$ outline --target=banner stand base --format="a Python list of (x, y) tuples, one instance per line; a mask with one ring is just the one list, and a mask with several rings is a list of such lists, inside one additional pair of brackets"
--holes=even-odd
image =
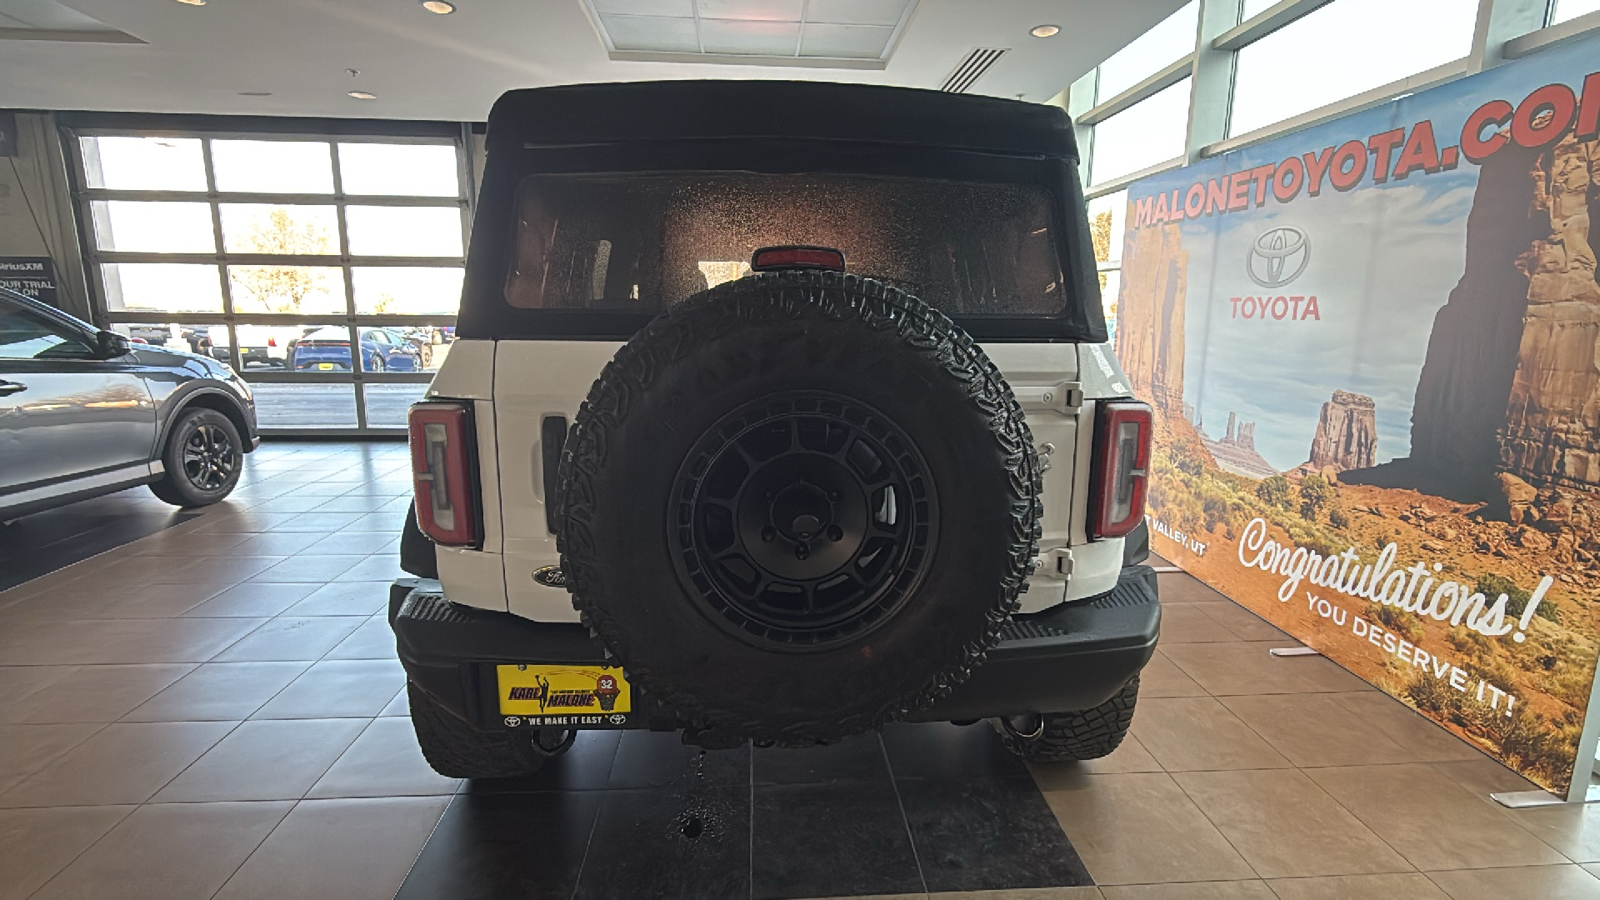
[(1322, 656), (1319, 652), (1309, 647), (1301, 646), (1297, 647), (1270, 648), (1268, 653), (1272, 656), (1279, 657)]
[(1556, 795), (1540, 790), (1534, 791), (1508, 792), (1494, 792), (1489, 795), (1491, 799), (1503, 806), (1514, 809), (1534, 808), (1547, 806), (1562, 805), (1569, 802)]

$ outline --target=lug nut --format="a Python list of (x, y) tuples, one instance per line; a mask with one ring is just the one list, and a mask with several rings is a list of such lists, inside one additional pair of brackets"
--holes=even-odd
[(797, 559), (804, 560), (808, 558), (810, 554), (809, 545), (805, 543), (796, 544), (795, 553)]
[(775, 528), (769, 525), (763, 528), (761, 534), (761, 538), (763, 542), (771, 542), (775, 539), (776, 533)]
[(837, 525), (831, 525), (828, 530), (827, 535), (830, 540), (836, 542), (841, 541), (844, 536), (842, 528)]

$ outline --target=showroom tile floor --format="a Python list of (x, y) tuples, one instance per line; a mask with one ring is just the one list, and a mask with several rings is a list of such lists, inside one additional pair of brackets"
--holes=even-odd
[[(1324, 659), (1269, 657), (1287, 637), (1184, 574), (1163, 575), (1163, 644), (1146, 672), (1132, 737), (1105, 761), (1021, 768), (999, 755), (985, 727), (901, 726), (821, 752), (732, 751), (702, 756), (662, 734), (589, 734), (557, 765), (522, 784), (464, 784), (432, 774), (416, 752), (384, 612), (409, 485), (403, 444), (266, 443), (232, 500), (197, 515), (175, 514), (141, 489), (20, 521), (1, 530), (0, 591), (0, 898), (416, 898), (482, 896), (806, 896), (901, 890), (894, 896), (1056, 900), (1419, 898), (1600, 898), (1600, 806), (1503, 810), (1486, 793), (1533, 786)], [(958, 894), (1005, 871), (1081, 886)]]

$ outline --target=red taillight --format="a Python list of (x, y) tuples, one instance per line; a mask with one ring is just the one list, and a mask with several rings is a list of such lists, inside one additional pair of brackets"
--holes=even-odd
[(473, 473), (474, 441), (469, 410), (465, 404), (450, 402), (424, 402), (411, 406), (409, 417), (409, 434), (413, 469), (416, 513), (419, 529), (435, 543), (452, 546), (476, 546), (480, 541)]
[(1152, 429), (1152, 410), (1143, 402), (1119, 400), (1100, 402), (1097, 416), (1089, 530), (1093, 539), (1121, 537), (1133, 531), (1143, 520)]
[(845, 270), (845, 255), (837, 249), (796, 245), (760, 248), (753, 254), (751, 268), (755, 271), (764, 271), (776, 269), (823, 269), (841, 272)]

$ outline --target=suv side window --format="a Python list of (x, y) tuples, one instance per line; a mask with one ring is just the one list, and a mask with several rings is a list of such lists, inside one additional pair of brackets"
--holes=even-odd
[(27, 309), (5, 302), (0, 302), (0, 360), (83, 359), (96, 359), (94, 348), (76, 331)]

